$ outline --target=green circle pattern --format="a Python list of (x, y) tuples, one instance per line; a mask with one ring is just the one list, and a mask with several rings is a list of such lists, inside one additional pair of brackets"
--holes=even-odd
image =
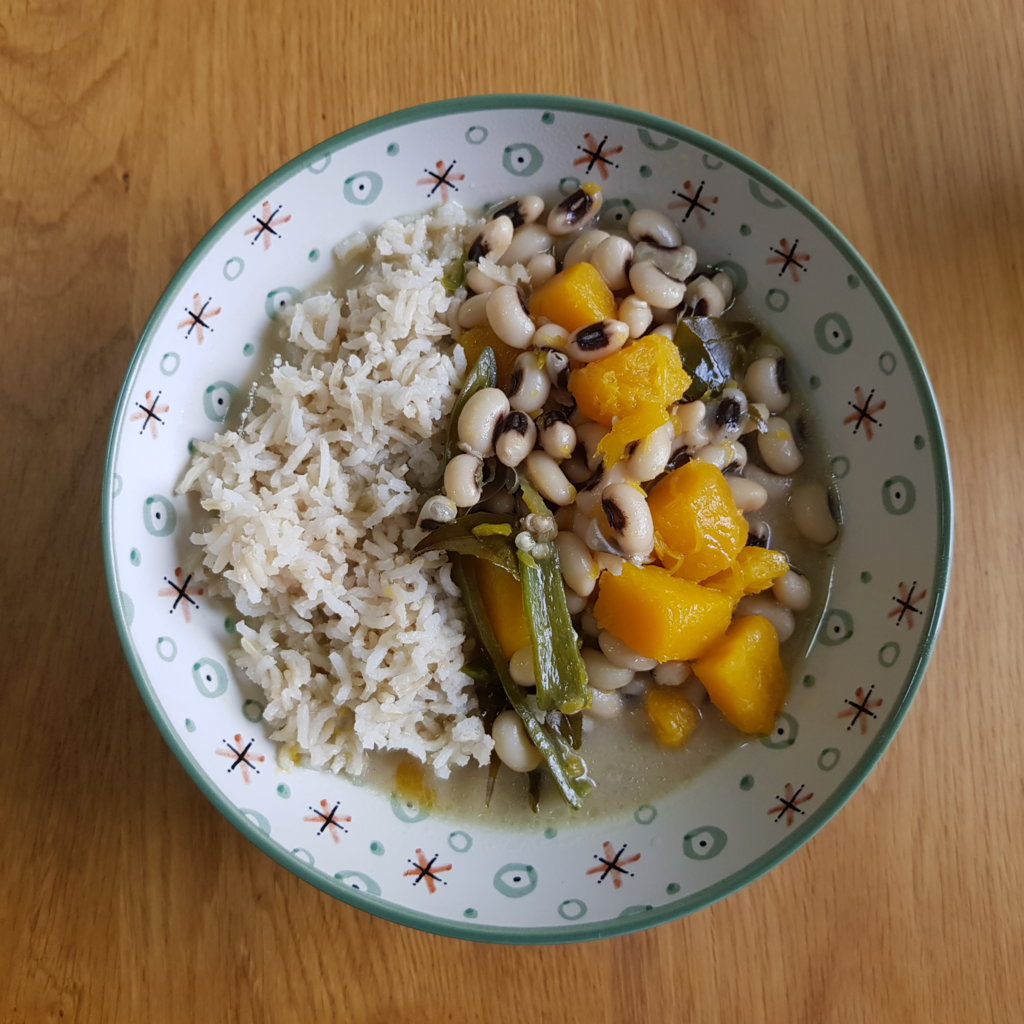
[(684, 836), (682, 845), (684, 855), (689, 859), (702, 861), (711, 859), (719, 855), (725, 848), (727, 844), (727, 835), (724, 830), (716, 826), (703, 826), (687, 832)]
[(525, 142), (509, 144), (503, 149), (502, 164), (507, 172), (517, 177), (529, 177), (538, 172), (543, 164), (543, 156), (541, 152), (535, 145)]
[(916, 503), (916, 487), (910, 479), (904, 476), (894, 476), (885, 481), (882, 488), (882, 505), (889, 514), (900, 516), (904, 515), (912, 511)]
[(493, 881), (494, 888), (501, 894), (509, 898), (520, 898), (530, 895), (536, 888), (538, 881), (538, 876), (536, 870), (533, 866), (523, 863), (512, 862), (501, 867), (495, 874)]
[(588, 911), (587, 904), (582, 900), (573, 898), (565, 900), (560, 903), (557, 909), (559, 916), (568, 921), (577, 921), (583, 918)]

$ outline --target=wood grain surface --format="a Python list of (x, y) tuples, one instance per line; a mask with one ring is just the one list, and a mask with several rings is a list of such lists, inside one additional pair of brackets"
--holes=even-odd
[[(0, 1022), (486, 1021), (1020, 1021), (1024, 996), (1024, 804), (1021, 504), (1024, 313), (1024, 17), (1018, 0), (832, 2), (828, 0), (607, 0), (539, 2), (232, 0), (1, 0), (0, 18), (0, 308), (5, 309), (0, 396), (4, 493), (0, 501), (0, 626), (5, 643), (0, 690)], [(749, 888), (692, 917), (633, 936), (564, 948), (480, 946), (414, 932), (349, 909), (282, 870), (219, 817), (168, 750), (144, 709), (116, 638), (103, 577), (99, 523), (100, 481), (113, 402), (145, 319), (182, 258), (229, 205), (283, 161), (334, 132), (405, 105), (474, 92), (570, 93), (639, 107), (710, 133), (772, 169), (824, 210), (874, 267), (904, 313), (931, 373), (949, 433), (957, 499), (957, 549), (945, 625), (919, 696), (889, 753), (840, 815), (798, 853)]]

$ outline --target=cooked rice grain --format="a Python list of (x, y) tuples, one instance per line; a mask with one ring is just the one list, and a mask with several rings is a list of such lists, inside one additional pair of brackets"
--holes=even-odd
[(489, 759), (493, 744), (478, 716), (472, 681), (462, 672), (464, 631), (461, 607), (445, 556), (436, 552), (413, 558), (410, 551), (421, 535), (415, 520), (424, 493), (440, 478), (444, 423), (466, 366), (461, 350), (452, 344), (443, 317), (450, 300), (441, 282), (447, 264), (461, 253), (468, 221), (460, 207), (452, 203), (409, 223), (388, 220), (365, 244), (365, 271), (343, 297), (318, 294), (296, 305), (289, 326), (289, 362), (279, 362), (257, 389), (252, 413), (241, 428), (196, 444), (194, 459), (178, 490), (196, 492), (210, 518), (190, 539), (201, 548), (213, 591), (229, 595), (246, 621), (239, 623), (240, 647), (232, 657), (267, 696), (265, 716), (285, 754), (317, 768), (361, 773), (370, 749), (406, 750), (446, 777), (452, 767)]

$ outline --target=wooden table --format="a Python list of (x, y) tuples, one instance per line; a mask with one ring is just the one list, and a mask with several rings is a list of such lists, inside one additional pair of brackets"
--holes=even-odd
[[(772, 4), (663, 0), (612, 3), (295, 2), (195, 0), (17, 3), (0, 4), (0, 296), (5, 310), (0, 412), (5, 451), (0, 624), (6, 640), (0, 707), (0, 1017), (2, 1022), (306, 1021), (1020, 1021), (1024, 940), (1024, 646), (1022, 626), (1021, 408), (1024, 391), (1024, 123), (1021, 105), (1024, 18), (1017, 0), (925, 4), (783, 0)], [(917, 701), (890, 752), (838, 818), (797, 854), (749, 888), (700, 914), (643, 934), (567, 948), (495, 948), (416, 933), (354, 911), (286, 873), (220, 818), (167, 749), (141, 703), (118, 643), (105, 593), (99, 535), (99, 488), (113, 399), (145, 319), (179, 262), (225, 208), (281, 162), (332, 133), (401, 106), (470, 92), (572, 93), (644, 108), (714, 135), (776, 171), (833, 218), (882, 277), (905, 315), (931, 372), (948, 428), (957, 494), (957, 552), (945, 626)]]

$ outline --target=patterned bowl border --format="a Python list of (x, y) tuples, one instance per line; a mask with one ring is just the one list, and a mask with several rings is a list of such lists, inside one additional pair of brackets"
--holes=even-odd
[[(109, 441), (103, 495), (103, 538), (109, 590), (120, 637), (143, 698), (168, 743), (196, 782), (226, 818), (263, 851), (313, 885), (361, 909), (402, 924), (457, 937), (507, 943), (548, 943), (596, 939), (650, 927), (695, 911), (743, 887), (795, 851), (833, 816), (864, 780), (895, 735), (914, 696), (932, 651), (944, 610), (952, 549), (952, 491), (943, 429), (932, 389), (909, 331), (876, 277), (844, 237), (807, 201), (768, 171), (721, 143), (672, 122), (625, 108), (566, 96), (493, 95), (427, 104), (379, 118), (332, 137), (286, 164), (243, 197), (216, 224), (184, 262), (159, 301), (141, 337), (118, 400)], [(171, 304), (182, 297), (192, 274), (226, 233), (253, 218), (251, 244), (278, 224), (266, 199), (303, 171), (321, 173), (338, 153), (359, 143), (415, 123), (445, 116), (502, 111), (541, 111), (546, 122), (561, 113), (617, 122), (634, 130), (651, 153), (683, 143), (703, 150), (703, 164), (710, 172), (726, 163), (749, 177), (750, 195), (765, 207), (791, 207), (822, 235), (850, 269), (849, 287), (865, 286), (896, 343), (914, 387), (926, 437), (914, 437), (930, 448), (935, 490), (935, 562), (928, 608), (916, 609), (921, 628), (908, 675), (870, 741), (827, 798), (804, 818), (802, 787), (790, 786), (772, 798), (786, 827), (783, 838), (750, 862), (740, 862), (723, 877), (683, 892), (675, 882), (664, 888), (671, 900), (618, 906), (618, 913), (581, 923), (587, 907), (579, 898), (564, 899), (557, 905), (558, 919), (537, 926), (533, 912), (524, 912), (500, 924), (477, 922), (477, 910), (436, 915), (423, 900), (408, 904), (381, 897), (379, 885), (362, 872), (351, 870), (329, 873), (270, 836), (268, 818), (256, 809), (240, 807), (190, 749), (181, 727), (171, 719), (150, 678), (150, 668), (141, 656), (131, 633), (132, 607), (120, 588), (124, 545), (115, 534), (114, 502), (123, 484), (116, 472), (120, 433), (136, 406), (145, 413), (141, 430), (149, 426), (160, 395), (146, 406), (134, 401), (138, 374), (159, 326), (170, 315)], [(519, 898), (537, 888), (535, 869), (524, 860), (504, 863), (494, 875), (493, 885), (511, 905), (526, 906)], [(713, 826), (700, 826), (683, 835), (683, 851), (693, 862), (707, 859), (725, 843)], [(527, 143), (505, 146), (504, 164), (508, 173), (527, 178), (536, 148)], [(831, 314), (817, 323), (819, 346), (850, 344), (845, 323)], [(830, 647), (850, 635), (841, 610), (829, 608), (818, 643)], [(361, 205), (377, 186), (373, 172), (358, 173), (345, 180), (346, 201)], [(846, 701), (849, 728), (871, 709), (871, 690), (860, 689)], [(603, 874), (598, 881), (630, 862), (605, 839), (603, 856), (593, 853)], [(578, 163), (589, 163), (587, 171), (615, 154), (588, 136)], [(795, 741), (796, 721), (784, 713), (779, 722), (780, 739), (764, 741), (783, 750)], [(805, 257), (781, 238), (777, 252), (779, 275)], [(417, 849), (418, 862), (406, 857), (415, 882), (431, 878), (430, 865), (436, 861)], [(230, 384), (220, 393), (221, 380), (206, 390), (207, 418), (215, 420), (208, 403), (230, 403)], [(849, 401), (860, 418), (855, 427), (872, 422), (871, 397), (857, 392), (858, 405)], [(467, 833), (455, 829), (447, 838), (455, 859), (473, 843)], [(916, 582), (893, 599), (904, 614), (922, 595), (915, 592)], [(638, 826), (650, 825), (657, 811), (643, 804), (632, 816)], [(452, 168), (439, 161), (435, 172), (425, 170), (442, 190)], [(344, 826), (309, 806), (329, 834)], [(701, 193), (688, 184), (681, 199), (697, 210)], [(898, 504), (906, 497), (896, 489), (882, 500)], [(188, 330), (202, 323), (200, 306), (191, 306), (188, 315), (198, 314)], [(470, 133), (487, 130), (470, 126), (464, 140), (476, 144)], [(753, 778), (744, 775), (740, 789), (752, 788)], [(510, 843), (509, 856), (529, 847)], [(772, 305), (771, 290), (766, 297), (767, 309), (780, 314)], [(230, 259), (224, 266), (224, 277), (230, 280)], [(649, 176), (651, 168), (641, 165), (640, 176)], [(599, 828), (585, 842), (596, 843)], [(805, 686), (813, 685), (813, 677), (805, 676)], [(184, 729), (196, 728), (189, 718)], [(202, 671), (197, 660), (192, 673)], [(132, 548), (132, 565), (139, 553)]]

